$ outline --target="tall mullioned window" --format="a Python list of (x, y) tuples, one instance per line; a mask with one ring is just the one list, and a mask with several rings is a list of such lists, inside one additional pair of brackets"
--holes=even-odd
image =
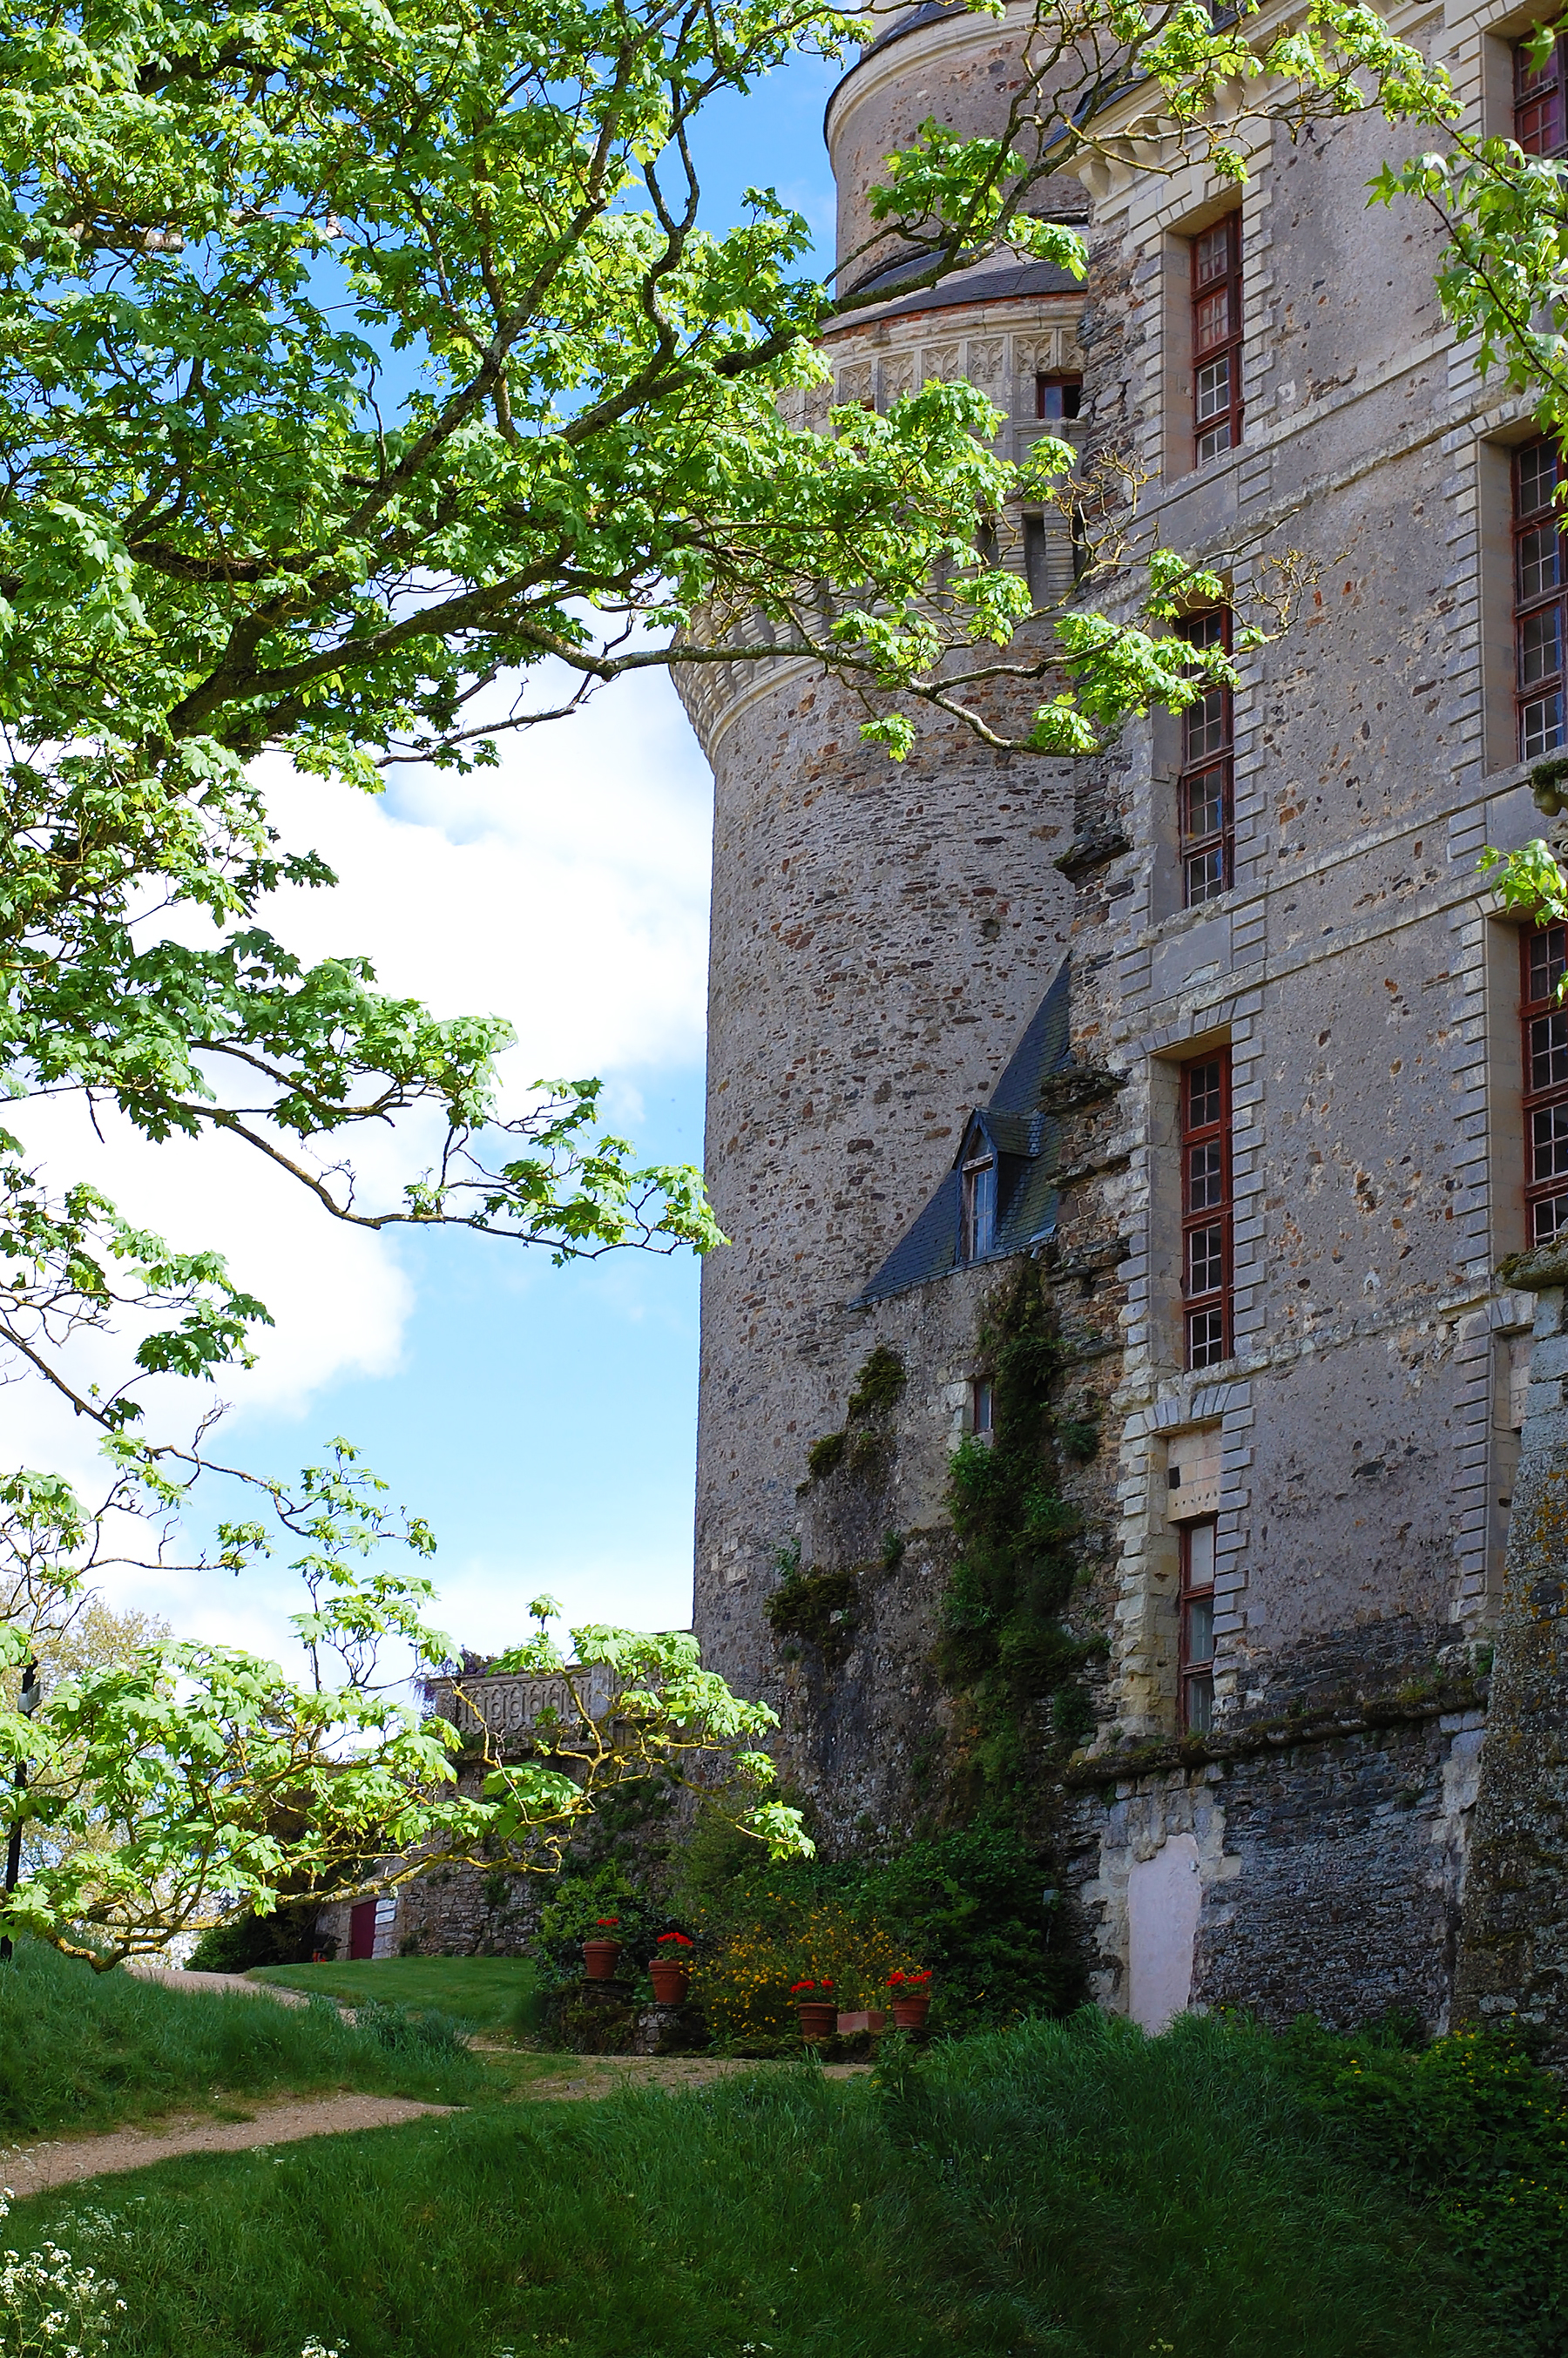
[(1555, 38), (1540, 65), (1532, 65), (1523, 42), (1515, 47), (1514, 137), (1527, 154), (1554, 157), (1568, 149), (1568, 111), (1565, 107), (1564, 39)]
[(1229, 1050), (1214, 1051), (1181, 1066), (1181, 1148), (1183, 1162), (1183, 1280), (1186, 1365), (1195, 1369), (1217, 1364), (1228, 1357), (1231, 1344), (1231, 1286), (1233, 1212)]
[[(1228, 686), (1208, 688), (1182, 714), (1183, 763), (1179, 786), (1180, 848), (1184, 906), (1195, 906), (1224, 893), (1232, 882), (1233, 806), (1233, 695)], [(1212, 609), (1192, 616), (1181, 625), (1181, 635), (1195, 647), (1229, 651), (1229, 615), (1224, 609)]]
[(1527, 1222), (1530, 1245), (1546, 1244), (1568, 1229), (1568, 1006), (1560, 1003), (1557, 993), (1568, 966), (1568, 927), (1550, 925), (1521, 936), (1521, 1003)]
[(1214, 1597), (1217, 1522), (1211, 1519), (1185, 1524), (1181, 1531), (1180, 1661), (1181, 1725), (1184, 1732), (1206, 1732), (1213, 1725)]
[(1192, 349), (1194, 401), (1195, 466), (1234, 447), (1241, 438), (1241, 352), (1242, 305), (1239, 212), (1231, 212), (1191, 240)]
[(1554, 444), (1544, 440), (1523, 447), (1514, 456), (1514, 523), (1516, 684), (1519, 757), (1528, 761), (1564, 744), (1564, 592), (1565, 589), (1564, 525), (1568, 519), (1554, 502), (1563, 470)]

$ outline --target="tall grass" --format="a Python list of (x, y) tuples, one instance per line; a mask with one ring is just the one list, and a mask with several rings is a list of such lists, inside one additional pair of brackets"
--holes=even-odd
[(127, 2304), (123, 2358), (282, 2358), (314, 2334), (360, 2358), (491, 2358), (551, 2348), (579, 2358), (1480, 2358), (1488, 2346), (1464, 2277), (1436, 2252), (1422, 2216), (1366, 2172), (1292, 2086), (1266, 2040), (1212, 2023), (1185, 2023), (1161, 2041), (1080, 2017), (998, 2034), (947, 2049), (888, 2089), (827, 2083), (813, 2067), (778, 2070), (673, 2096), (643, 2092), (579, 2106), (521, 2105), (262, 2154), (201, 2158), (107, 2187), (20, 2205), (10, 2226), (35, 2240), (47, 2234), (116, 2277)]
[(13, 2138), (144, 2117), (184, 2101), (343, 2086), (460, 2103), (471, 2096), (482, 2074), (449, 2027), (411, 2026), (406, 2015), (354, 2029), (329, 2004), (288, 2007), (263, 1995), (178, 1991), (116, 1971), (103, 1975), (34, 1942), (21, 1942), (10, 1964), (0, 1963), (0, 2137)]
[(254, 1967), (246, 1978), (265, 1984), (277, 1984), (308, 1994), (322, 1994), (356, 2006), (366, 2001), (436, 2009), (476, 2031), (501, 2030), (521, 2022), (535, 2028), (544, 2009), (537, 1967), (532, 1958), (484, 1957), (438, 1958), (415, 1956), (370, 1961)]

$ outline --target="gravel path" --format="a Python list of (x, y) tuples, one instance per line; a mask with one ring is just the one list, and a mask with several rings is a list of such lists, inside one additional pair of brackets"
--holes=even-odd
[(120, 1970), (136, 1977), (151, 1980), (180, 1992), (211, 1991), (228, 1995), (264, 1996), (284, 2005), (297, 2006), (308, 2005), (308, 1995), (281, 1985), (254, 1982), (237, 1974), (169, 1968), (146, 1958), (128, 1960)]
[[(560, 2069), (532, 2079), (517, 2089), (522, 2101), (574, 2101), (605, 2097), (623, 2086), (676, 2090), (706, 2085), (731, 2074), (766, 2072), (780, 2067), (764, 2061), (696, 2056), (658, 2058), (600, 2056), (563, 2058)], [(823, 2066), (824, 2076), (838, 2081), (871, 2071), (870, 2063), (836, 2063)]]
[(63, 2138), (0, 2153), (0, 2183), (19, 2199), (89, 2178), (134, 2170), (189, 2153), (236, 2151), (298, 2141), (314, 2136), (396, 2125), (425, 2115), (449, 2114), (457, 2107), (365, 2093), (340, 2093), (319, 2097), (258, 2101), (239, 2118), (217, 2119), (192, 2115), (168, 2116), (153, 2125)]

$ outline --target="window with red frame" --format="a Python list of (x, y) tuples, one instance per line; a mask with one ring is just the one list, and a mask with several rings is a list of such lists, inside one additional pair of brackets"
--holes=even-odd
[(1214, 1591), (1217, 1523), (1211, 1519), (1181, 1527), (1180, 1661), (1180, 1698), (1182, 1730), (1201, 1733), (1211, 1728), (1213, 1721)]
[(1184, 1065), (1181, 1069), (1181, 1141), (1183, 1163), (1183, 1274), (1186, 1366), (1195, 1369), (1219, 1363), (1229, 1355), (1231, 1336), (1232, 1165), (1230, 1130), (1230, 1062), (1228, 1050), (1219, 1050)]
[(1519, 758), (1534, 759), (1564, 744), (1564, 592), (1565, 589), (1564, 525), (1568, 519), (1554, 503), (1562, 471), (1555, 445), (1544, 439), (1516, 451), (1514, 458), (1514, 518), (1516, 689)]
[(1195, 466), (1239, 443), (1241, 437), (1241, 320), (1240, 213), (1232, 212), (1191, 240), (1192, 346)]
[(1568, 86), (1568, 76), (1564, 70), (1564, 38), (1555, 38), (1541, 64), (1532, 66), (1526, 43), (1517, 44), (1514, 52), (1515, 81), (1513, 135), (1519, 145), (1528, 155), (1559, 157), (1568, 146), (1568, 113), (1564, 106), (1564, 92)]
[[(1196, 906), (1223, 893), (1232, 882), (1233, 738), (1233, 695), (1228, 686), (1218, 685), (1205, 691), (1182, 715), (1183, 763), (1179, 784), (1179, 826), (1184, 906)], [(1229, 649), (1229, 614), (1220, 608), (1189, 617), (1181, 626), (1181, 635), (1196, 648)]]
[(1550, 925), (1521, 936), (1521, 1002), (1527, 1224), (1530, 1245), (1547, 1244), (1568, 1229), (1568, 1007), (1559, 1001), (1558, 991), (1568, 966), (1568, 927)]

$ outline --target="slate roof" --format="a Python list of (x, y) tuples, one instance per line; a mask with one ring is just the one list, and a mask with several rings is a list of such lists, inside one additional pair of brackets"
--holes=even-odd
[(887, 301), (827, 320), (822, 332), (827, 335), (927, 310), (1019, 299), (1029, 296), (1081, 292), (1081, 283), (1054, 263), (1034, 259), (1010, 249), (954, 271), (935, 285), (898, 297), (899, 284), (927, 265), (927, 257), (903, 258), (852, 290), (862, 296), (885, 283)]
[(1054, 1232), (1060, 1122), (1039, 1105), (1043, 1082), (1071, 1062), (1068, 1039), (1069, 966), (1065, 960), (1011, 1057), (987, 1106), (970, 1110), (954, 1163), (930, 1199), (851, 1307), (862, 1306), (946, 1275), (960, 1265), (958, 1257), (963, 1165), (979, 1133), (989, 1141), (998, 1161), (998, 1208), (993, 1247), (982, 1259), (989, 1263), (1025, 1250)]

